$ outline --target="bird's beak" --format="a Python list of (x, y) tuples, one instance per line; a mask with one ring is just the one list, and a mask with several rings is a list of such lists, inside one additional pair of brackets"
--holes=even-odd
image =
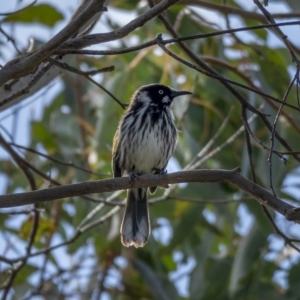
[(194, 94), (188, 91), (181, 91), (173, 90), (171, 94), (172, 99), (173, 98), (184, 95), (189, 95)]

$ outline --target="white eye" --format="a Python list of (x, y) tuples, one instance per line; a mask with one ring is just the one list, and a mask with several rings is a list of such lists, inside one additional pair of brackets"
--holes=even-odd
[(162, 94), (165, 92), (163, 90), (159, 90), (159, 94), (163, 95)]

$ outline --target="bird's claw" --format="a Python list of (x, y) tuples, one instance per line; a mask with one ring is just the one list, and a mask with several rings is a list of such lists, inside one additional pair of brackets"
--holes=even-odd
[(166, 175), (167, 173), (167, 169), (158, 169), (156, 168), (154, 169), (155, 173), (153, 174), (162, 175)]
[(138, 178), (138, 175), (133, 171), (132, 170), (129, 174), (129, 179), (132, 184), (135, 180), (139, 179)]

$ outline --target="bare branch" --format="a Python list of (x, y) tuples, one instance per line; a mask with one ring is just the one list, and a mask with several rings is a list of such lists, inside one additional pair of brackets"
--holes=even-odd
[[(276, 196), (273, 185), (273, 183), (272, 176), (273, 178), (272, 169), (272, 158), (274, 147), (274, 138), (276, 130), (277, 123), (280, 115), (283, 108), (283, 104), (281, 104), (274, 121), (273, 128), (271, 134), (271, 143), (269, 155), (268, 159), (269, 165), (269, 172), (270, 188), (272, 189), (274, 196)], [(283, 102), (286, 102), (288, 96), (290, 92), (292, 87), (293, 87), (294, 83), (298, 77), (299, 73), (299, 69), (297, 69), (296, 73), (293, 79), (290, 83), (285, 94), (283, 98)]]
[[(189, 48), (182, 42), (177, 43), (187, 55), (200, 66), (203, 70), (179, 57), (170, 51), (162, 44), (159, 45), (166, 53), (184, 64), (208, 76), (213, 77), (219, 80), (236, 98), (242, 106), (244, 105), (247, 109), (253, 112), (258, 115), (265, 124), (269, 131), (272, 132), (272, 126), (265, 114), (260, 111), (248, 103), (248, 102), (242, 94), (231, 85), (232, 83), (237, 84), (234, 82), (232, 82), (226, 79), (222, 76), (218, 74), (215, 70), (210, 67), (198, 56)], [(168, 30), (174, 37), (178, 37), (177, 33), (174, 31), (172, 26), (169, 22), (164, 16), (160, 15), (159, 17)], [(290, 145), (275, 131), (275, 135), (278, 141), (288, 150), (293, 151)], [(300, 163), (300, 157), (296, 154), (291, 155)]]
[(16, 14), (21, 12), (34, 5), (37, 1), (38, 0), (34, 0), (33, 2), (26, 6), (18, 10), (11, 12), (0, 13), (0, 16), (4, 16)]
[[(23, 56), (6, 64), (0, 71), (0, 86), (1, 86), (11, 79), (21, 77), (30, 74), (36, 67), (40, 63), (47, 58), (65, 42), (64, 47), (71, 47), (66, 41), (71, 37), (79, 30), (81, 26), (94, 16), (97, 12), (106, 10), (103, 6), (104, 0), (92, 0), (88, 6), (70, 23), (61, 31), (35, 52)], [(137, 28), (140, 27), (159, 14), (180, 0), (163, 0), (153, 8), (143, 14), (139, 17), (129, 23), (119, 30), (117, 30), (115, 35), (110, 34), (112, 33), (103, 34), (104, 40), (105, 42), (122, 38)], [(72, 39), (72, 44), (78, 45), (78, 39)], [(84, 47), (82, 41), (80, 47)], [(85, 38), (79, 38), (79, 42), (82, 39), (87, 39)]]
[(261, 204), (272, 208), (284, 216), (287, 211), (295, 207), (275, 197), (269, 192), (255, 183), (248, 180), (239, 173), (240, 169), (238, 168), (231, 171), (221, 170), (202, 170), (186, 171), (163, 175), (147, 175), (141, 176), (133, 183), (126, 178), (117, 178), (98, 181), (91, 181), (45, 189), (31, 192), (6, 195), (0, 195), (0, 207), (12, 207), (44, 202), (49, 201), (95, 193), (109, 192), (131, 188), (136, 188), (160, 186), (164, 186), (171, 184), (185, 182), (228, 182), (257, 200)]
[(24, 173), (28, 180), (30, 184), (32, 190), (36, 190), (37, 188), (35, 180), (33, 175), (26, 164), (25, 165), (24, 161), (12, 148), (5, 140), (0, 133), (0, 143), (3, 148), (10, 154), (12, 158), (17, 164)]
[[(108, 33), (103, 34), (94, 34), (88, 35), (84, 37), (79, 37), (75, 39), (72, 39), (62, 45), (63, 46), (52, 53), (55, 54), (61, 55), (68, 54), (74, 54), (97, 55), (111, 55), (122, 54), (140, 50), (147, 48), (154, 45), (158, 45), (158, 41), (154, 39), (139, 45), (123, 49), (109, 50), (76, 50), (78, 49), (110, 41)], [(273, 24), (269, 24), (259, 25), (244, 27), (221, 30), (209, 33), (193, 35), (189, 36), (172, 38), (163, 40), (162, 43), (165, 45), (182, 41), (194, 40), (199, 39), (222, 35), (230, 33), (248, 31), (253, 30), (270, 28), (283, 26), (298, 25), (300, 24), (300, 21), (292, 21), (288, 22), (284, 22)], [(115, 36), (119, 31), (114, 31), (109, 33), (111, 36)], [(109, 40), (104, 40), (104, 37), (101, 35), (105, 35)]]
[(47, 159), (56, 163), (63, 165), (72, 167), (76, 169), (81, 170), (88, 173), (100, 176), (108, 176), (108, 174), (105, 174), (92, 171), (92, 170), (81, 167), (71, 162), (66, 162), (55, 158), (51, 156), (47, 155), (29, 147), (26, 147), (12, 142), (8, 144), (11, 145), (20, 149), (27, 150), (25, 151), (31, 152)]
[(8, 41), (10, 41), (17, 52), (19, 54), (21, 54), (21, 52), (18, 47), (13, 37), (9, 36), (0, 26), (0, 32), (6, 37)]
[(61, 68), (80, 75), (84, 76), (85, 78), (93, 83), (100, 88), (112, 98), (124, 109), (126, 108), (126, 104), (123, 103), (118, 99), (111, 93), (101, 85), (91, 78), (90, 77), (89, 75), (94, 75), (98, 73), (104, 72), (108, 72), (113, 71), (114, 67), (113, 66), (104, 68), (105, 69), (94, 70), (85, 72), (68, 65), (68, 64), (58, 62), (57, 60), (50, 58), (49, 59), (50, 63), (55, 65)]
[[(254, 84), (252, 79), (246, 74), (240, 71), (235, 67), (228, 63), (222, 60), (209, 56), (202, 56), (202, 59), (206, 62), (222, 66), (238, 75), (241, 78), (245, 81), (246, 81), (249, 86), (255, 89), (257, 94), (261, 95), (264, 100), (275, 110), (278, 111), (279, 108), (274, 102), (280, 103), (286, 106), (288, 106), (294, 109), (295, 107), (296, 106), (291, 107), (289, 103), (281, 102), (283, 101), (270, 95), (264, 93), (258, 86)], [(300, 128), (293, 118), (288, 114), (283, 111), (282, 110), (282, 114), (284, 117), (299, 134), (300, 134)], [(298, 105), (298, 108), (300, 108), (300, 105)]]
[(32, 87), (37, 84), (40, 79), (49, 71), (52, 66), (49, 62), (48, 64), (44, 65), (32, 78), (25, 87), (12, 94), (8, 97), (4, 99), (0, 102), (0, 108), (8, 105), (15, 100), (15, 99), (25, 95), (29, 94)]
[[(1, 106), (1, 102), (5, 99), (11, 97), (13, 92), (14, 93), (17, 91), (23, 90), (32, 80), (35, 74), (30, 75), (16, 79), (11, 80), (1, 87), (0, 88), (0, 111), (5, 109), (5, 108), (15, 104), (27, 97), (33, 94), (48, 84), (54, 79), (61, 74), (61, 69), (54, 66), (45, 73), (43, 77), (38, 80), (34, 85), (32, 85), (28, 93), (24, 94), (20, 94), (11, 101), (7, 102), (7, 104)], [(90, 19), (85, 23), (81, 24), (80, 30), (76, 33), (80, 34), (87, 31), (92, 29), (94, 27), (90, 25), (93, 24), (98, 20), (102, 13), (103, 12), (98, 12)], [(82, 0), (81, 4), (73, 14), (70, 23), (72, 23), (81, 12), (85, 10), (90, 1)], [(69, 56), (67, 57), (63, 57), (61, 61), (67, 63), (73, 58)], [(43, 68), (45, 64), (41, 63), (36, 72), (39, 72)], [(12, 84), (15, 87), (12, 91)], [(108, 1), (105, 0), (104, 4)]]
[[(261, 22), (265, 22), (265, 18), (260, 14), (252, 11), (248, 11), (231, 6), (227, 5), (218, 4), (218, 3), (211, 2), (200, 0), (182, 0), (181, 3), (189, 5), (193, 5), (217, 11), (224, 14), (231, 14), (241, 16), (241, 17), (256, 20)], [(295, 11), (297, 12), (283, 13), (279, 13), (273, 14), (274, 19), (275, 18), (282, 19), (295, 18), (299, 18), (300, 16), (300, 12)]]
[[(36, 190), (37, 186), (33, 175), (29, 169), (24, 163), (24, 161), (5, 140), (0, 134), (0, 143), (5, 150), (10, 154), (13, 159), (25, 174), (30, 184), (32, 190)], [(31, 250), (35, 239), (38, 228), (39, 222), (39, 218), (40, 214), (38, 210), (38, 204), (34, 204), (35, 208), (33, 211), (34, 215), (29, 238), (28, 242), (26, 246), (26, 250), (27, 256), (30, 255)], [(11, 273), (9, 277), (2, 287), (4, 290), (2, 297), (4, 300), (8, 294), (17, 275), (25, 265), (28, 257), (26, 257), (20, 261), (18, 265), (13, 268)]]
[(85, 23), (100, 11), (104, 11), (107, 9), (103, 7), (104, 0), (92, 0), (88, 6), (70, 23), (50, 40), (36, 51), (35, 52), (26, 54), (16, 59), (11, 61), (2, 68), (0, 72), (0, 86), (1, 86), (11, 79), (21, 77), (29, 74), (33, 72), (42, 61), (50, 56), (61, 44), (74, 35), (82, 26)]
[[(290, 53), (291, 56), (294, 63), (295, 62), (296, 63), (298, 68), (300, 67), (300, 62), (297, 57), (294, 51), (298, 51), (299, 53), (299, 49), (293, 45), (288, 41), (288, 38), (282, 31), (279, 27), (272, 27), (273, 30), (281, 39)], [(273, 24), (277, 24), (272, 16), (263, 6), (258, 0), (253, 0), (253, 1), (262, 12), (265, 16), (269, 23)]]

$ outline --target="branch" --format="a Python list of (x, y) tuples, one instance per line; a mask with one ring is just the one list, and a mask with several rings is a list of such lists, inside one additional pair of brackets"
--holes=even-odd
[(39, 156), (43, 157), (49, 160), (59, 164), (62, 165), (75, 168), (76, 169), (83, 171), (87, 173), (93, 174), (99, 176), (108, 176), (108, 173), (104, 174), (105, 173), (99, 173), (86, 168), (80, 167), (82, 166), (77, 165), (70, 161), (68, 162), (57, 159), (51, 156), (44, 153), (38, 151), (32, 148), (23, 146), (12, 142), (11, 142), (7, 144), (19, 148), (38, 155)]
[(232, 170), (203, 170), (185, 171), (162, 175), (146, 175), (138, 177), (138, 180), (132, 183), (126, 177), (102, 180), (98, 181), (91, 181), (61, 186), (30, 192), (6, 195), (0, 196), (0, 208), (8, 207), (12, 207), (44, 202), (71, 197), (79, 196), (88, 194), (110, 192), (134, 188), (142, 188), (158, 186), (164, 186), (171, 184), (186, 182), (204, 182), (208, 183), (227, 182), (251, 196), (263, 205), (272, 208), (281, 214), (285, 216), (287, 212), (295, 208), (294, 206), (285, 202), (274, 196), (268, 191), (241, 175), (239, 168)]
[[(56, 50), (61, 46), (69, 48), (70, 44), (67, 40), (73, 36), (78, 31), (82, 25), (91, 19), (94, 15), (100, 11), (104, 11), (107, 9), (103, 7), (104, 0), (92, 0), (89, 6), (85, 9), (75, 18), (73, 22), (69, 24), (49, 41), (36, 51), (25, 55), (10, 62), (4, 66), (0, 72), (0, 86), (1, 86), (11, 79), (21, 77), (29, 74), (36, 68), (38, 64), (49, 57)], [(122, 28), (115, 31), (115, 34), (110, 33), (102, 34), (102, 42), (110, 41), (122, 38), (137, 28), (140, 27), (180, 0), (163, 0), (157, 5), (126, 25)], [(89, 39), (94, 39), (93, 35), (88, 35), (90, 36), (72, 39), (72, 44), (78, 45), (79, 42), (80, 44), (79, 48), (84, 47), (84, 40), (89, 44)]]
[[(283, 104), (281, 104), (279, 109), (277, 113), (273, 124), (273, 128), (271, 134), (271, 139), (270, 137), (271, 143), (268, 160), (269, 166), (269, 173), (270, 187), (273, 192), (274, 196), (276, 196), (273, 186), (273, 182), (272, 163), (272, 156), (274, 151), (275, 135), (277, 123), (283, 108)], [(299, 69), (298, 68), (294, 77), (290, 83), (286, 92), (283, 98), (283, 102), (285, 102), (294, 84), (294, 83), (298, 77), (299, 73)]]
[(87, 36), (75, 38), (70, 40), (66, 42), (62, 45), (61, 49), (70, 48), (82, 48), (96, 44), (117, 40), (123, 38), (136, 29), (143, 26), (149, 21), (160, 14), (180, 0), (163, 0), (158, 4), (153, 7), (140, 16), (130, 22), (123, 27), (114, 31), (106, 33), (96, 34), (92, 34)]
[[(0, 133), (0, 143), (4, 149), (8, 152), (16, 163), (22, 170), (26, 176), (30, 184), (32, 190), (36, 190), (36, 183), (34, 177), (32, 173), (24, 163), (24, 161), (5, 140)], [(25, 265), (27, 260), (27, 257), (22, 259), (18, 265), (12, 268), (10, 276), (7, 280), (1, 287), (4, 291), (2, 295), (2, 299), (6, 299), (7, 296), (17, 275)], [(35, 210), (33, 211), (34, 215), (30, 234), (28, 243), (26, 246), (26, 252), (28, 257), (30, 255), (31, 251), (36, 235), (38, 229), (39, 221), (39, 217), (40, 215), (38, 210), (38, 204), (35, 204)]]
[(29, 182), (30, 186), (32, 190), (36, 190), (37, 188), (35, 180), (33, 175), (26, 164), (25, 165), (24, 161), (12, 148), (5, 140), (0, 133), (0, 144), (7, 152), (12, 158), (20, 168), (23, 172), (27, 178)]
[(17, 52), (19, 54), (21, 54), (21, 51), (20, 51), (14, 38), (6, 33), (0, 26), (0, 32), (6, 37), (8, 41), (10, 41)]
[(62, 63), (54, 59), (50, 58), (48, 59), (50, 63), (68, 71), (81, 75), (104, 91), (106, 93), (112, 98), (124, 109), (126, 108), (126, 104), (122, 102), (118, 99), (111, 93), (101, 85), (91, 78), (90, 75), (94, 75), (98, 73), (105, 72), (109, 72), (114, 70), (114, 66), (107, 67), (102, 69), (89, 71), (82, 71), (69, 65), (65, 63)]
[[(256, 89), (256, 93), (259, 93), (262, 97), (274, 110), (278, 111), (279, 107), (272, 101), (288, 106), (294, 109), (294, 106), (292, 107), (287, 103), (283, 102), (275, 97), (272, 96), (264, 93), (253, 81), (250, 77), (242, 72), (236, 67), (222, 60), (209, 56), (202, 56), (202, 59), (206, 62), (218, 65), (223, 67), (233, 72), (239, 76), (242, 79), (251, 87), (254, 89)], [(288, 114), (283, 111), (282, 110), (282, 114), (287, 121), (300, 135), (300, 128), (293, 118)], [(299, 109), (300, 105), (298, 105)]]
[[(55, 66), (48, 70), (43, 77), (33, 84), (26, 94), (14, 95), (14, 98), (12, 100), (1, 106), (0, 111), (5, 109), (10, 106), (17, 103), (27, 97), (33, 94), (39, 90), (44, 87), (55, 78), (60, 75), (61, 69)], [(26, 87), (28, 87), (28, 85), (36, 74), (30, 74), (30, 75), (16, 79), (10, 81), (1, 87), (0, 88), (0, 105), (4, 99), (11, 97), (16, 91), (22, 90)], [(97, 13), (90, 19), (86, 23), (82, 23), (80, 28), (78, 34), (83, 32), (87, 33), (87, 31), (92, 30), (92, 25), (98, 20), (102, 13), (102, 12)], [(82, 0), (81, 4), (74, 13), (71, 19), (70, 23), (73, 23), (77, 17), (89, 4), (90, 0)], [(70, 56), (64, 57), (61, 61), (67, 64), (73, 58)], [(37, 70), (38, 72), (43, 68), (45, 64), (41, 63)], [(103, 3), (105, 4), (107, 0)], [(13, 84), (13, 89), (11, 88)]]
[[(108, 33), (93, 34), (82, 37), (71, 39), (67, 42), (62, 45), (63, 46), (52, 53), (55, 54), (61, 55), (66, 54), (75, 54), (98, 55), (111, 55), (122, 54), (126, 53), (140, 50), (154, 45), (158, 45), (157, 40), (153, 39), (149, 41), (139, 45), (123, 49), (109, 50), (76, 50), (78, 49), (106, 42), (115, 40), (124, 37), (120, 36), (117, 38), (114, 37), (119, 34), (120, 30), (116, 30)], [(166, 39), (163, 41), (164, 45), (181, 41), (195, 40), (198, 39), (222, 35), (237, 32), (241, 32), (253, 30), (264, 29), (278, 27), (282, 26), (299, 25), (300, 21), (291, 21), (287, 22), (283, 22), (272, 24), (267, 24), (235, 28), (215, 31), (213, 32), (193, 35), (189, 36)]]
[[(198, 69), (197, 70), (202, 73), (208, 76), (210, 73), (210, 77), (214, 77), (218, 80), (235, 96), (242, 106), (244, 105), (247, 109), (257, 114), (265, 124), (269, 131), (272, 132), (272, 126), (265, 114), (264, 114), (258, 110), (250, 104), (248, 102), (244, 96), (237, 90), (223, 77), (219, 75), (220, 74), (210, 67), (198, 56), (183, 42), (178, 42), (178, 44), (183, 51), (199, 66), (203, 69), (203, 71)], [(173, 27), (167, 19), (163, 15), (159, 15), (158, 19), (159, 18), (162, 22), (166, 28), (171, 34), (173, 37), (178, 38), (177, 32), (174, 31)], [(190, 67), (194, 69), (197, 67), (193, 65), (174, 54), (169, 51), (163, 44), (158, 45), (169, 55)], [(275, 136), (280, 143), (289, 151), (293, 151), (290, 145), (283, 139), (279, 133), (275, 131)], [(300, 163), (300, 156), (293, 154), (291, 155)], [(152, 0), (147, 0), (151, 3), (148, 4), (151, 6), (153, 5)]]
[(34, 5), (37, 1), (38, 0), (34, 0), (33, 2), (26, 6), (20, 9), (15, 11), (9, 12), (0, 13), (0, 16), (4, 16), (16, 14), (21, 12)]
[(0, 86), (1, 86), (11, 79), (20, 77), (25, 76), (33, 72), (37, 68), (38, 64), (47, 58), (63, 43), (68, 39), (72, 37), (76, 32), (78, 32), (82, 25), (89, 21), (94, 15), (100, 11), (104, 11), (107, 9), (103, 7), (104, 0), (99, 1), (97, 0), (92, 0), (88, 6), (70, 23), (50, 40), (36, 51), (35, 52), (26, 54), (9, 62), (9, 63), (4, 66), (0, 72)]
[[(52, 66), (50, 63), (44, 65), (37, 71), (35, 73), (30, 79), (31, 79), (26, 86), (25, 86), (21, 89), (15, 92), (10, 94), (10, 96), (1, 100), (0, 105), (0, 110), (3, 106), (6, 107), (10, 105), (10, 104), (14, 102), (14, 100), (23, 96), (25, 96), (29, 94), (32, 87), (36, 85), (40, 79), (44, 77), (45, 74), (49, 71)], [(10, 87), (9, 90), (11, 87), (10, 85)], [(13, 91), (15, 90), (14, 88)]]
[[(297, 51), (299, 54), (299, 49), (294, 45), (288, 41), (288, 38), (282, 31), (279, 27), (275, 27), (271, 29), (275, 32), (275, 34), (281, 39), (285, 45), (287, 49), (290, 53), (292, 60), (297, 64), (297, 68), (299, 68), (300, 66), (300, 62), (297, 57), (294, 51)], [(269, 23), (273, 24), (277, 24), (276, 23), (273, 17), (263, 6), (258, 0), (253, 0), (253, 1), (262, 12), (265, 16)]]
[[(219, 4), (211, 2), (199, 0), (182, 0), (181, 3), (183, 4), (199, 6), (203, 8), (205, 8), (218, 11), (224, 14), (232, 14), (240, 16), (243, 18), (246, 18), (256, 20), (261, 22), (265, 22), (265, 20), (264, 16), (258, 13), (250, 11), (243, 10), (235, 7), (224, 5)], [(273, 14), (274, 19), (275, 18), (282, 19), (295, 18), (299, 18), (300, 16), (300, 12), (295, 11), (297, 12), (285, 13), (277, 13)]]

